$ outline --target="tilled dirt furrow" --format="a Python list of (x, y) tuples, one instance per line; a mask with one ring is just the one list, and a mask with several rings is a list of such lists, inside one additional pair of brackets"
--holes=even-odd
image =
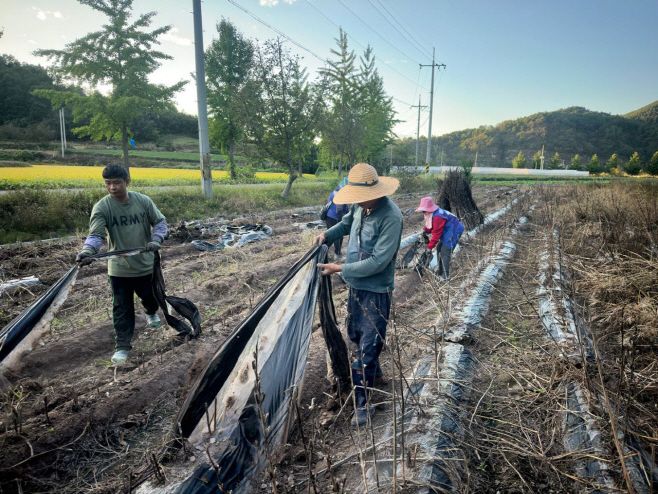
[[(1, 418), (0, 451), (0, 486), (15, 485), (14, 478), (26, 478), (38, 472), (43, 480), (22, 481), (41, 491), (80, 492), (88, 482), (99, 482), (110, 490), (123, 483), (113, 478), (130, 464), (138, 468), (149, 450), (159, 451), (172, 425), (171, 421), (186, 390), (205, 361), (271, 285), (306, 251), (315, 232), (301, 231), (291, 223), (303, 222), (305, 218), (290, 218), (290, 211), (243, 218), (244, 222), (262, 222), (274, 227), (275, 236), (265, 242), (213, 253), (198, 252), (188, 244), (164, 243), (163, 268), (169, 294), (184, 296), (196, 303), (202, 314), (204, 333), (195, 342), (171, 344), (175, 334), (172, 330), (144, 328), (143, 317), (137, 310), (137, 326), (132, 362), (115, 372), (106, 365), (114, 343), (105, 263), (98, 262), (81, 272), (76, 286), (54, 322), (50, 333), (36, 350), (25, 358), (20, 372), (10, 377), (18, 395), (6, 397), (8, 416)], [(13, 249), (0, 259), (16, 277), (34, 273), (46, 283), (53, 283), (72, 263), (79, 241), (65, 244), (36, 245)], [(320, 332), (316, 331), (313, 336), (302, 403), (319, 402), (332, 390), (324, 377), (326, 369), (324, 344)], [(394, 303), (413, 310), (418, 308), (422, 279), (410, 271), (397, 275)], [(401, 197), (397, 202), (405, 214), (404, 235), (419, 230), (421, 222), (417, 212), (410, 216), (422, 194)], [(473, 192), (485, 212), (497, 209), (508, 200), (507, 189), (490, 193), (484, 187)], [(8, 313), (16, 314), (41, 292), (37, 288), (31, 295), (27, 290), (15, 296)], [(344, 317), (347, 286), (335, 282), (334, 292), (339, 320)], [(72, 471), (71, 462), (83, 465)], [(15, 424), (21, 435), (11, 432)], [(106, 458), (104, 465), (99, 465), (100, 458)], [(60, 489), (63, 481), (69, 490)]]

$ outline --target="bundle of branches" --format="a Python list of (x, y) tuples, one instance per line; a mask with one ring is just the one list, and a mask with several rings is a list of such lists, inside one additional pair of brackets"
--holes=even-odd
[(440, 182), (438, 193), (438, 206), (455, 214), (468, 230), (472, 229), (483, 223), (484, 218), (473, 199), (470, 185), (460, 171), (454, 170), (447, 173), (444, 180)]

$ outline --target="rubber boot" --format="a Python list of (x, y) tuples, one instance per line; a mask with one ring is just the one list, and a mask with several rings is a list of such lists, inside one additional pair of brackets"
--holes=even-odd
[(360, 426), (365, 426), (367, 422), (368, 416), (372, 417), (376, 408), (372, 406), (370, 407), (367, 406), (368, 400), (366, 389), (364, 387), (364, 374), (362, 369), (358, 368), (352, 367), (352, 377), (354, 385), (354, 390), (357, 408), (356, 409), (353, 417), (351, 423), (353, 427)]

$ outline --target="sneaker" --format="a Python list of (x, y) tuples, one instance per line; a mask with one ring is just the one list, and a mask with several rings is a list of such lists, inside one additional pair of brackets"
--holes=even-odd
[(146, 315), (147, 323), (152, 327), (157, 327), (160, 325), (161, 321), (157, 313), (151, 315), (147, 314)]
[(111, 358), (111, 362), (114, 364), (121, 364), (125, 363), (125, 362), (129, 356), (130, 352), (129, 350), (117, 350), (113, 355)]
[(357, 408), (357, 409), (352, 418), (351, 423), (352, 427), (357, 427), (357, 425), (361, 427), (366, 425), (368, 418), (368, 414), (371, 419), (375, 412), (375, 407), (372, 405), (368, 411), (368, 407)]

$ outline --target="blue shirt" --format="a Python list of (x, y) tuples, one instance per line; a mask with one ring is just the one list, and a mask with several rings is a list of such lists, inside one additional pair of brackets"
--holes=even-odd
[(329, 208), (327, 212), (327, 216), (332, 218), (340, 222), (344, 215), (347, 214), (348, 210), (349, 209), (347, 205), (337, 205), (333, 203), (333, 199), (335, 195), (340, 189), (338, 186), (331, 194), (329, 198), (329, 202), (331, 202), (331, 206)]

